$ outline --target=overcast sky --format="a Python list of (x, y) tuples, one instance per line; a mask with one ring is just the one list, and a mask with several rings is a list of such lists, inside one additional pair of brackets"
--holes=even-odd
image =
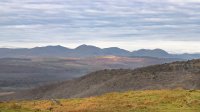
[(81, 44), (86, 44), (95, 45), (102, 48), (114, 46), (120, 47), (131, 51), (143, 48), (150, 49), (161, 48), (170, 52), (182, 53), (183, 52), (200, 52), (200, 0), (0, 0), (0, 47), (30, 47), (52, 45), (61, 45), (73, 48)]

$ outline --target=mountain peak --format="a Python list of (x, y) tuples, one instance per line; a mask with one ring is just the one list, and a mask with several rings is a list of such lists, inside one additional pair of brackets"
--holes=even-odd
[(155, 49), (152, 51), (161, 52), (168, 54), (169, 53), (165, 51), (165, 50), (157, 48), (158, 49)]
[(141, 49), (137, 51), (133, 51), (132, 54), (134, 56), (143, 56), (156, 57), (165, 58), (169, 58), (169, 55), (171, 55), (167, 52), (161, 49), (152, 49), (154, 50), (146, 49)]
[(67, 56), (70, 52), (71, 54), (71, 49), (58, 45), (54, 46), (51, 46), (37, 47), (31, 49), (26, 52), (25, 51), (25, 55), (30, 56), (39, 56), (44, 57), (42, 56), (47, 57), (53, 57), (62, 56), (60, 57)]
[(52, 46), (54, 45), (47, 45), (49, 46), (36, 47), (35, 47), (32, 49), (37, 48), (66, 48), (60, 45), (58, 45)]
[(123, 56), (127, 56), (131, 53), (129, 51), (116, 47), (111, 47), (109, 48), (104, 48), (103, 50), (105, 54), (113, 55), (117, 55), (118, 57), (118, 55)]
[(96, 49), (100, 50), (100, 48), (95, 46), (83, 44), (84, 45), (81, 45), (74, 49), (77, 49), (75, 50), (80, 49), (86, 49), (91, 50), (92, 49)]
[(106, 51), (106, 49), (117, 50), (124, 50), (118, 47), (110, 47), (108, 48), (104, 48)]
[(157, 53), (168, 54), (168, 52), (164, 51), (166, 50), (160, 49), (156, 48), (158, 49), (152, 49), (154, 50), (148, 49), (141, 49), (137, 51), (133, 51), (136, 52), (142, 52), (151, 53), (149, 52), (153, 53)]

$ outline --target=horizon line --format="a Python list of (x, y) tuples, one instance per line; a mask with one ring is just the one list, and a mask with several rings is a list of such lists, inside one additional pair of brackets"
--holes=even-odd
[(111, 48), (117, 48), (128, 51), (128, 52), (132, 52), (142, 50), (159, 50), (157, 49), (162, 50), (170, 54), (200, 54), (200, 52), (189, 52), (191, 53), (186, 52), (180, 53), (167, 51), (167, 50), (159, 48), (152, 48), (154, 49), (146, 48), (141, 48), (133, 50), (129, 50), (115, 46), (111, 47), (101, 47), (93, 45), (87, 44), (81, 44), (75, 47), (70, 47), (58, 44), (56, 45), (45, 45), (30, 47), (23, 47), (9, 46), (0, 46), (0, 49), (32, 49), (37, 48), (52, 47), (58, 47), (58, 46), (70, 49), (72, 50), (84, 45), (86, 46), (90, 46), (95, 47), (102, 49)]

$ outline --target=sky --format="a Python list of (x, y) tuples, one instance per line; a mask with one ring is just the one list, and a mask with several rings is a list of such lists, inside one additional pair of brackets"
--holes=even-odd
[(151, 49), (160, 48), (172, 53), (195, 53), (200, 52), (200, 0), (0, 0), (0, 47), (23, 48), (29, 48), (39, 46), (56, 45), (60, 45), (71, 48), (74, 48), (82, 44), (94, 45), (102, 48), (111, 47), (120, 47), (131, 51), (139, 49)]

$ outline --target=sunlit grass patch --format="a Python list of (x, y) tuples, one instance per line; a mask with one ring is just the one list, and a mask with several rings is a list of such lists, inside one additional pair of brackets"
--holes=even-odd
[(200, 91), (198, 90), (184, 90), (178, 89), (176, 90), (157, 90), (135, 91), (131, 91), (120, 93), (114, 92), (116, 93), (110, 93), (100, 96), (87, 98), (67, 99), (63, 99), (52, 101), (54, 100), (44, 100), (32, 101), (8, 102), (0, 103), (0, 112), (55, 112), (199, 112), (200, 110)]

